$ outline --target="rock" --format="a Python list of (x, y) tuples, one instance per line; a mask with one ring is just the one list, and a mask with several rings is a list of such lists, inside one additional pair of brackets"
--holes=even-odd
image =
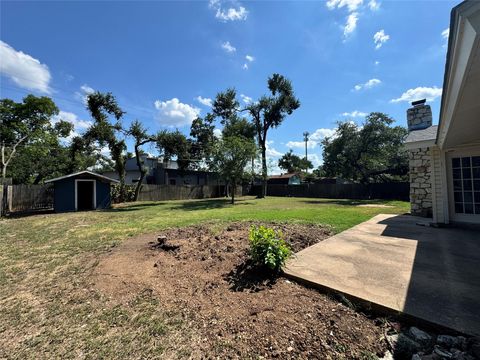
[(436, 343), (439, 345), (446, 348), (450, 348), (454, 346), (457, 342), (456, 338), (454, 336), (446, 335), (438, 335)]
[(418, 354), (414, 354), (411, 359), (412, 360), (422, 360), (422, 357)]
[(440, 346), (436, 345), (435, 345), (433, 353), (439, 356), (440, 356), (441, 359), (452, 359), (453, 357), (452, 353), (449, 352), (441, 348)]
[(290, 352), (294, 350), (295, 349), (291, 346), (290, 345), (287, 349), (288, 352)]
[(468, 340), (469, 353), (475, 357), (479, 359), (480, 359), (480, 337), (476, 336), (478, 337), (473, 337)]
[(467, 340), (466, 338), (462, 336), (458, 336), (456, 339), (456, 347), (464, 351), (467, 349)]
[(410, 327), (408, 334), (412, 339), (419, 343), (423, 345), (428, 345), (432, 341), (432, 337), (427, 333), (415, 327)]
[(381, 358), (378, 359), (380, 360), (394, 360), (394, 356), (393, 355), (390, 351), (386, 351), (383, 357)]
[(391, 335), (387, 336), (387, 340), (391, 346), (395, 355), (395, 359), (411, 359), (413, 355), (421, 350), (421, 345), (407, 336), (401, 333), (402, 334)]

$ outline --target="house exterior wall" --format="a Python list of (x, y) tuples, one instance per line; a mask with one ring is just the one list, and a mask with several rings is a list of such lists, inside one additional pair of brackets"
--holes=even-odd
[(432, 175), (431, 171), (432, 155), (431, 147), (426, 147), (409, 150), (410, 185), (410, 195), (411, 211), (412, 215), (427, 217), (432, 217)]

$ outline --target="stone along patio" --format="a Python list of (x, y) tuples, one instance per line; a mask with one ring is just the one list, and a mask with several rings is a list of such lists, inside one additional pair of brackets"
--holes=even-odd
[(480, 335), (480, 231), (452, 228), (435, 228), (416, 225), (426, 221), (422, 218), (406, 215), (385, 215), (381, 214), (367, 221), (315, 245), (301, 251), (287, 263), (286, 272), (287, 276), (321, 288), (334, 290), (356, 298), (436, 324), (468, 334)]

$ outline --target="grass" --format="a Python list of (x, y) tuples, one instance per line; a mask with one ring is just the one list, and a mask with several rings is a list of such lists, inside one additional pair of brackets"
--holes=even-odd
[[(142, 294), (134, 301), (128, 304), (109, 305), (109, 300), (94, 290), (89, 282), (89, 275), (100, 257), (127, 237), (168, 227), (177, 227), (209, 221), (220, 225), (229, 221), (246, 220), (301, 222), (324, 224), (338, 233), (380, 213), (404, 213), (408, 211), (408, 203), (396, 201), (361, 201), (273, 197), (268, 199), (240, 198), (234, 207), (225, 199), (136, 203), (117, 206), (113, 209), (104, 211), (41, 215), (0, 220), (0, 358), (20, 358), (54, 357), (69, 358), (85, 357), (106, 358), (144, 357), (153, 358), (160, 356), (173, 357), (188, 354), (188, 343), (185, 348), (173, 349), (169, 342), (177, 332), (182, 332), (183, 338), (191, 331), (180, 308), (177, 313), (165, 313), (158, 310), (157, 301), (150, 293)], [(358, 206), (366, 203), (390, 206), (386, 207), (368, 207)]]

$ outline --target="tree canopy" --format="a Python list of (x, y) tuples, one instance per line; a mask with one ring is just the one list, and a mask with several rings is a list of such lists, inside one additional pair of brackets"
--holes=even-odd
[(372, 112), (365, 119), (364, 123), (360, 126), (348, 121), (338, 123), (338, 127), (334, 136), (325, 138), (322, 142), (323, 148), (323, 158), (322, 175), (330, 177), (338, 177), (362, 183), (397, 180), (406, 180), (408, 172), (408, 157), (407, 152), (403, 145), (403, 141), (407, 134), (407, 130), (400, 126), (391, 126), (394, 120), (385, 114), (378, 112)]
[(31, 182), (38, 183), (46, 177), (57, 174), (68, 165), (67, 148), (61, 144), (60, 138), (68, 137), (74, 127), (71, 123), (61, 120), (53, 121), (55, 116), (59, 114), (59, 110), (53, 101), (48, 97), (39, 97), (32, 95), (28, 95), (19, 103), (7, 98), (0, 100), (0, 124), (1, 154), (0, 162), (3, 178), (7, 177), (7, 172), (14, 182)]
[(297, 155), (293, 154), (293, 150), (290, 150), (280, 158), (277, 165), (288, 173), (300, 173), (313, 168), (313, 164), (308, 160), (305, 157), (301, 158)]

